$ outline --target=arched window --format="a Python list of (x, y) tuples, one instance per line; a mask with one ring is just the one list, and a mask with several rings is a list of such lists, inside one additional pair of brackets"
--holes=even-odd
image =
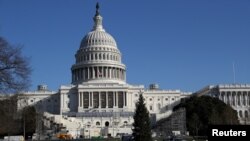
[(124, 126), (127, 126), (128, 122), (126, 121), (124, 121)]
[(96, 122), (96, 126), (100, 126), (100, 122), (98, 122), (100, 121)]
[(109, 126), (109, 122), (107, 120), (105, 123), (106, 128), (107, 127)]

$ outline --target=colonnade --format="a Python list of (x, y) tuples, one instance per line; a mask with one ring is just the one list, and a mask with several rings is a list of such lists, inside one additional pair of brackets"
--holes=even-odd
[(82, 80), (96, 79), (101, 78), (116, 79), (125, 80), (126, 76), (125, 70), (121, 68), (114, 67), (100, 66), (90, 66), (92, 67), (88, 67), (80, 68), (72, 70), (72, 80), (73, 82), (77, 81)]
[(121, 61), (120, 54), (114, 53), (88, 53), (81, 55), (77, 56), (76, 61), (76, 63), (78, 63), (86, 61), (92, 61), (107, 60), (116, 61), (120, 62)]
[(127, 106), (127, 93), (123, 91), (92, 91), (86, 92), (82, 91), (84, 92), (78, 92), (78, 109), (98, 108), (123, 108)]
[(228, 104), (232, 106), (250, 106), (250, 91), (246, 92), (248, 91), (223, 91), (219, 93), (219, 99)]

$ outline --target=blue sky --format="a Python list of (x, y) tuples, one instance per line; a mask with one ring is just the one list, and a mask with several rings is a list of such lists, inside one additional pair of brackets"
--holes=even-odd
[[(121, 1), (113, 0), (99, 0), (104, 27), (116, 40), (119, 48), (122, 53), (123, 61), (127, 67), (127, 82), (131, 84), (144, 84), (147, 88), (150, 83), (158, 83), (162, 89), (179, 89), (183, 91), (195, 91), (209, 84), (233, 83), (233, 61), (235, 65), (236, 83), (250, 83), (250, 0), (159, 0), (155, 1), (145, 0), (136, 1), (132, 0)], [(84, 35), (92, 29), (96, 0), (36, 0), (27, 0), (23, 1), (17, 0), (0, 0), (0, 35), (7, 39), (12, 45), (23, 45), (23, 54), (30, 57), (30, 61), (33, 71), (31, 78), (32, 82), (31, 90), (35, 90), (37, 85), (42, 83), (48, 85), (49, 89), (56, 90), (62, 85), (71, 83), (71, 73), (70, 69), (75, 60), (74, 56)]]

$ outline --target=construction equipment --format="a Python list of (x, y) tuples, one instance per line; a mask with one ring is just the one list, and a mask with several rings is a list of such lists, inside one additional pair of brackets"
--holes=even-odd
[(72, 135), (67, 133), (58, 133), (56, 136), (58, 139), (69, 140), (69, 139), (73, 139)]

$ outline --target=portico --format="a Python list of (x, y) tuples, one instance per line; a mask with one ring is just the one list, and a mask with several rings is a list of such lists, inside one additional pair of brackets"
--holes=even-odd
[(78, 92), (78, 112), (83, 112), (81, 111), (92, 109), (103, 109), (122, 108), (126, 108), (127, 106), (127, 92), (125, 91), (82, 91)]

